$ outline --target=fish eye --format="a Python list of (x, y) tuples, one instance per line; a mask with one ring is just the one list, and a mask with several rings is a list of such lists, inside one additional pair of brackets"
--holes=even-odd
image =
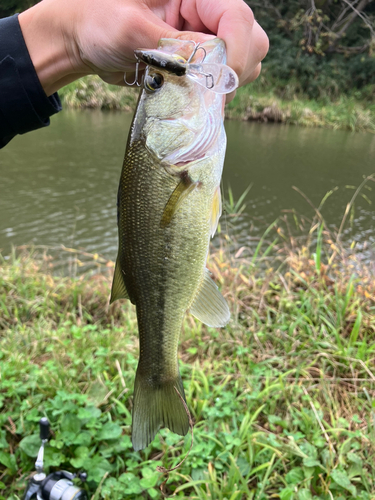
[(154, 92), (162, 87), (164, 80), (163, 76), (159, 73), (155, 73), (153, 74), (149, 74), (145, 76), (144, 85), (145, 90), (150, 92)]

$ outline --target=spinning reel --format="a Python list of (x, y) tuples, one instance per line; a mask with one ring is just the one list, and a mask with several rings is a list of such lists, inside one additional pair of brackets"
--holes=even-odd
[(40, 429), (41, 447), (40, 447), (35, 465), (36, 472), (29, 481), (24, 495), (23, 500), (89, 500), (84, 489), (78, 487), (73, 483), (73, 479), (77, 477), (83, 482), (87, 480), (87, 473), (83, 472), (75, 474), (65, 471), (56, 471), (48, 475), (43, 471), (44, 463), (44, 448), (50, 436), (50, 425), (48, 419), (44, 417), (39, 421)]

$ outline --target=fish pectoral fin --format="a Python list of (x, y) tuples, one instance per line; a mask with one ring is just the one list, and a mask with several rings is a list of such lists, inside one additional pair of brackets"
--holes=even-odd
[(206, 269), (201, 286), (196, 295), (190, 308), (190, 313), (205, 324), (212, 327), (224, 327), (229, 321), (230, 317), (230, 313), (228, 305), (226, 301), (220, 292), (217, 286), (211, 278), (208, 269)]
[(122, 299), (130, 299), (125, 285), (122, 271), (120, 261), (119, 263), (119, 258), (117, 258), (111, 291), (110, 304), (112, 304), (115, 300)]
[(217, 229), (218, 225), (219, 219), (222, 213), (222, 203), (220, 187), (219, 185), (216, 190), (214, 195), (211, 214), (210, 227), (211, 237), (213, 237)]
[(171, 221), (173, 216), (186, 198), (197, 186), (198, 184), (197, 182), (193, 182), (188, 176), (184, 176), (178, 184), (172, 193), (166, 205), (161, 219), (160, 226), (162, 228), (166, 227)]

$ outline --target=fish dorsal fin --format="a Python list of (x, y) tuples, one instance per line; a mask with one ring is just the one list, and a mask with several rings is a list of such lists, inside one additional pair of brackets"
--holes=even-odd
[(112, 304), (115, 300), (122, 299), (129, 299), (129, 297), (124, 281), (120, 263), (117, 257), (111, 291), (110, 304)]
[(212, 208), (210, 225), (211, 229), (210, 231), (211, 233), (211, 237), (213, 237), (217, 229), (219, 219), (222, 213), (222, 203), (220, 187), (219, 185), (216, 190), (214, 195)]
[(173, 216), (186, 198), (196, 187), (197, 183), (192, 182), (188, 176), (184, 176), (178, 184), (172, 193), (165, 207), (160, 224), (160, 227), (165, 228), (171, 221)]
[(196, 295), (190, 308), (190, 313), (205, 324), (212, 327), (224, 327), (229, 321), (230, 317), (230, 313), (228, 305), (224, 298), (219, 291), (217, 286), (211, 278), (208, 269), (206, 269), (204, 275), (201, 285)]

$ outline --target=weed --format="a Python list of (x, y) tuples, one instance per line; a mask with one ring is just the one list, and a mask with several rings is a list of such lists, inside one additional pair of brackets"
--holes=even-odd
[[(375, 374), (374, 370), (375, 280), (371, 266), (365, 266), (353, 248), (342, 246), (340, 235), (359, 190), (354, 194), (337, 233), (328, 230), (320, 211), (329, 194), (323, 199), (303, 240), (289, 236), (287, 218), (279, 218), (268, 228), (255, 249), (244, 249), (231, 256), (224, 245), (212, 250), (208, 265), (233, 311), (230, 325), (220, 330), (209, 328), (187, 315), (181, 336), (180, 366), (189, 408), (195, 420), (194, 445), (188, 458), (169, 478), (166, 492), (180, 498), (223, 500), (278, 498), (282, 500), (373, 499), (375, 494)], [(130, 440), (133, 384), (138, 355), (137, 324), (133, 307), (127, 302), (107, 305), (113, 264), (95, 255), (91, 256), (99, 273), (77, 277), (54, 276), (52, 259), (45, 252), (21, 250), (0, 261), (0, 500), (20, 499), (38, 450), (38, 419), (48, 416), (54, 433), (45, 453), (50, 469), (87, 470), (89, 479), (85, 486), (92, 498), (109, 500), (161, 498), (159, 486), (163, 480), (155, 467), (173, 468), (189, 450), (190, 436), (183, 438), (163, 429), (147, 449), (134, 453)], [(228, 201), (234, 212), (240, 211), (243, 201), (235, 203), (232, 196)], [(70, 256), (81, 259), (90, 257), (68, 249)], [(297, 227), (302, 225), (295, 213), (291, 215)]]
[(234, 201), (234, 198), (232, 190), (230, 186), (228, 188), (228, 196), (224, 198), (224, 213), (229, 216), (234, 218), (238, 218), (244, 211), (246, 207), (244, 201), (250, 190), (251, 190), (252, 184), (250, 184), (241, 195), (237, 201)]
[[(189, 407), (196, 421), (194, 446), (188, 459), (178, 471), (171, 474), (167, 489), (176, 496), (202, 499), (251, 498), (255, 499), (346, 498), (371, 499), (374, 492), (375, 437), (371, 409), (375, 391), (375, 377), (372, 369), (374, 328), (373, 281), (356, 275), (350, 267), (326, 274), (328, 267), (324, 260), (325, 230), (322, 224), (316, 227), (318, 235), (314, 259), (303, 247), (283, 261), (284, 272), (270, 274), (256, 265), (258, 260), (234, 259), (217, 250), (210, 258), (210, 268), (219, 280), (234, 313), (229, 327), (220, 331), (207, 328), (188, 316), (182, 333), (181, 368)], [(55, 277), (42, 271), (45, 259), (21, 253), (10, 262), (2, 261), (0, 297), (1, 313), (0, 445), (1, 481), (4, 486), (3, 498), (15, 499), (20, 497), (38, 449), (37, 422), (43, 414), (51, 420), (54, 435), (47, 449), (46, 459), (51, 468), (84, 469), (90, 473), (87, 487), (91, 495), (105, 499), (156, 498), (161, 480), (155, 470), (157, 465), (169, 466), (177, 463), (189, 445), (189, 437), (182, 439), (164, 429), (148, 449), (135, 454), (130, 442), (131, 396), (137, 359), (136, 322), (134, 312), (128, 304), (108, 310), (109, 277), (104, 274), (85, 279)]]

